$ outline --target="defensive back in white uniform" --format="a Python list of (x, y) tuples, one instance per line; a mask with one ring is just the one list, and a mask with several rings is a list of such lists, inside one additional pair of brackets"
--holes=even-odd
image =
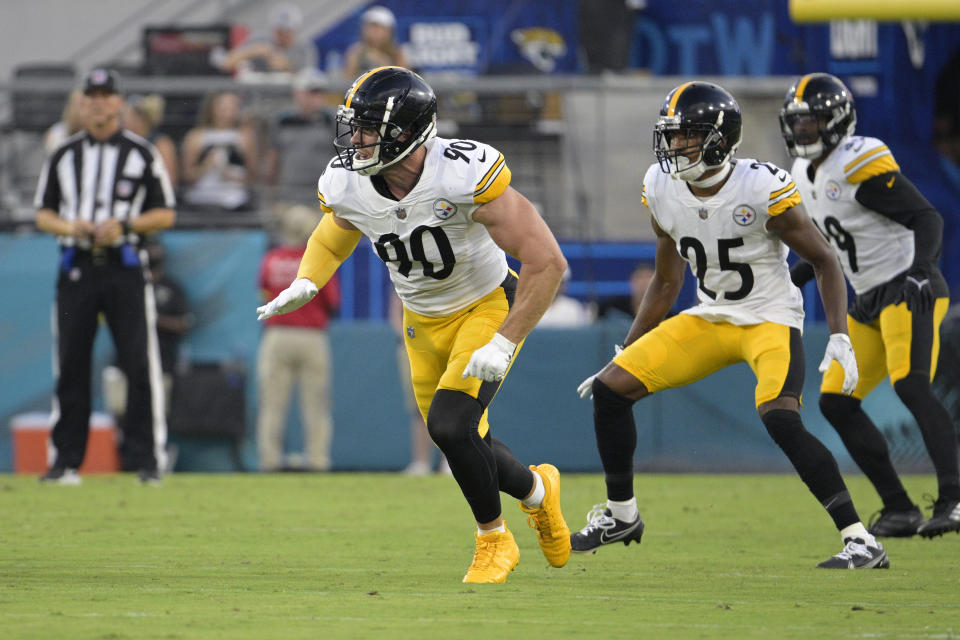
[(820, 230), (835, 246), (845, 273), (856, 293), (860, 294), (886, 282), (909, 267), (914, 262), (914, 233), (901, 224), (860, 204), (855, 197), (858, 186), (869, 177), (900, 170), (889, 148), (880, 139), (858, 136), (848, 136), (832, 151), (817, 169), (813, 181), (809, 177), (810, 159), (798, 158), (795, 162), (792, 171), (804, 200), (810, 203), (806, 210)]
[(800, 202), (800, 196), (791, 175), (775, 165), (747, 158), (736, 160), (730, 177), (719, 193), (704, 199), (693, 196), (685, 181), (673, 179), (655, 164), (648, 169), (644, 181), (644, 202), (658, 224), (675, 241), (678, 253), (687, 261), (698, 280), (699, 305), (684, 312), (712, 321), (743, 325), (757, 324), (767, 321), (801, 329), (803, 322), (802, 298), (799, 289), (792, 285), (786, 260), (789, 250), (777, 236), (767, 230), (767, 221)]

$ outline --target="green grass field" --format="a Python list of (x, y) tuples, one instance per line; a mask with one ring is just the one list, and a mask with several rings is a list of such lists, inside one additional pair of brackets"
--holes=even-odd
[[(825, 571), (813, 567), (842, 547), (830, 520), (795, 476), (640, 475), (636, 484), (647, 529), (642, 546), (612, 546), (593, 556), (574, 556), (564, 569), (549, 568), (513, 499), (504, 497), (504, 512), (521, 548), (520, 564), (504, 585), (465, 585), (460, 582), (474, 551), (472, 517), (450, 477), (411, 478), (393, 474), (173, 475), (159, 488), (141, 487), (131, 475), (88, 476), (81, 487), (40, 486), (34, 476), (0, 476), (0, 638), (76, 639), (209, 638), (550, 638), (565, 637), (640, 638), (960, 638), (960, 536), (887, 541), (891, 570)], [(563, 475), (563, 505), (568, 523), (579, 529), (589, 508), (603, 497), (602, 479), (595, 475)], [(848, 481), (865, 519), (879, 502), (862, 476)], [(933, 477), (915, 476), (904, 479), (916, 500), (936, 486)]]

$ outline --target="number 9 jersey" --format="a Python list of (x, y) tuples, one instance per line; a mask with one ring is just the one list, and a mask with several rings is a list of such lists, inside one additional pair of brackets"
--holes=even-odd
[(714, 322), (726, 322), (736, 325), (751, 325), (772, 322), (802, 330), (803, 314), (801, 291), (792, 284), (786, 259), (790, 249), (777, 236), (766, 229), (767, 220), (801, 203), (801, 197), (790, 174), (772, 164), (741, 157), (734, 161), (730, 176), (717, 194), (703, 199), (694, 196), (684, 181), (674, 179), (654, 163), (645, 174), (642, 201), (649, 209), (655, 221), (674, 241), (678, 252), (689, 264), (698, 281), (698, 296), (700, 304), (683, 312)]
[(423, 170), (415, 187), (400, 201), (382, 195), (373, 184), (372, 179), (344, 169), (337, 158), (332, 160), (318, 181), (318, 196), (323, 210), (351, 223), (370, 239), (373, 248), (386, 265), (397, 293), (406, 308), (423, 316), (444, 317), (466, 308), (501, 285), (508, 273), (505, 254), (495, 243), (483, 225), (474, 221), (472, 215), (479, 207), (501, 195), (509, 185), (511, 174), (502, 154), (489, 145), (474, 141), (434, 138), (424, 144), (426, 154)]
[[(899, 167), (888, 147), (880, 139), (854, 136), (843, 139), (818, 168), (812, 181), (809, 177), (810, 160), (800, 158), (796, 160), (792, 169), (804, 198), (808, 203), (808, 213), (819, 229), (835, 247), (843, 269), (855, 292), (859, 295), (887, 282), (910, 267), (915, 257), (914, 232), (886, 216), (869, 209), (856, 200), (856, 194), (861, 183), (875, 176), (898, 171)], [(890, 177), (889, 186), (893, 185), (895, 177)]]

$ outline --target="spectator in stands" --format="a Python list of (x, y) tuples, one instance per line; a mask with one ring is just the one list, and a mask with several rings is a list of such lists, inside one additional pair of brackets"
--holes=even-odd
[(572, 275), (568, 266), (563, 273), (562, 280), (552, 303), (544, 313), (536, 327), (563, 328), (582, 327), (590, 324), (593, 320), (593, 315), (590, 309), (580, 301), (565, 294)]
[(158, 94), (150, 94), (143, 96), (130, 96), (127, 101), (122, 116), (125, 128), (152, 142), (159, 152), (164, 162), (172, 185), (176, 188), (179, 175), (177, 153), (175, 144), (171, 137), (157, 131), (164, 118), (165, 102), (164, 98)]
[(600, 302), (597, 313), (598, 317), (607, 317), (611, 314), (621, 312), (631, 319), (635, 317), (637, 311), (654, 275), (654, 267), (651, 263), (643, 261), (637, 264), (634, 268), (629, 278), (630, 295), (626, 296), (618, 296), (606, 299)]
[(408, 61), (402, 49), (396, 42), (395, 36), (396, 20), (394, 14), (385, 7), (377, 5), (365, 11), (361, 18), (361, 38), (346, 50), (343, 72), (344, 76), (351, 79), (368, 70), (383, 66), (394, 66), (409, 67)]
[(302, 23), (303, 16), (299, 7), (291, 3), (279, 3), (271, 8), (268, 19), (272, 32), (270, 38), (259, 38), (232, 49), (220, 62), (220, 67), (225, 71), (240, 75), (250, 72), (281, 72), (292, 73), (305, 68), (313, 68), (317, 67), (316, 48), (312, 42), (298, 40), (297, 32)]
[(581, 59), (585, 61), (587, 72), (593, 74), (608, 72), (621, 72), (628, 68), (637, 14), (647, 8), (647, 0), (580, 0), (578, 14), (579, 40), (581, 44)]
[[(308, 470), (325, 471), (330, 468), (330, 443), (333, 430), (330, 394), (331, 366), (330, 347), (326, 329), (328, 323), (339, 307), (340, 297), (338, 280), (334, 276), (320, 291), (314, 299), (295, 312), (276, 316), (267, 320), (258, 356), (259, 410), (257, 433), (260, 468), (264, 471), (276, 471), (287, 468), (284, 463), (284, 434), (291, 392), (296, 384), (299, 388)], [(320, 212), (298, 204), (290, 209), (282, 217), (283, 244), (267, 253), (262, 260), (259, 280), (264, 302), (273, 299), (294, 279), (309, 238), (320, 219)]]
[(328, 81), (323, 73), (315, 69), (302, 69), (294, 78), (292, 95), (293, 107), (279, 111), (274, 119), (269, 123), (268, 138), (268, 148), (265, 160), (265, 181), (271, 190), (271, 198), (277, 210), (283, 211), (293, 204), (316, 205), (316, 180), (335, 153), (331, 141), (335, 136), (335, 112), (328, 99)]
[[(166, 249), (159, 239), (151, 238), (146, 241), (143, 249), (146, 253), (149, 275), (156, 306), (156, 328), (163, 382), (165, 413), (169, 415), (173, 378), (177, 363), (180, 342), (194, 325), (194, 317), (181, 285), (166, 273)], [(118, 365), (109, 365), (103, 371), (103, 384), (106, 409), (113, 415), (118, 428), (123, 432), (126, 411), (127, 385), (126, 377)], [(120, 448), (122, 470), (136, 470), (136, 461), (123, 439)]]
[(185, 203), (195, 207), (210, 207), (228, 210), (238, 210), (248, 208), (251, 204), (252, 193), (250, 187), (255, 177), (257, 153), (255, 135), (251, 126), (241, 122), (240, 99), (237, 94), (225, 90), (207, 95), (201, 106), (197, 126), (189, 131), (184, 139), (182, 150), (183, 181), (187, 186), (184, 196)]
[(44, 134), (44, 147), (48, 153), (56, 148), (69, 137), (85, 128), (85, 119), (88, 108), (88, 104), (83, 92), (79, 88), (71, 92), (64, 108), (61, 120), (53, 124)]

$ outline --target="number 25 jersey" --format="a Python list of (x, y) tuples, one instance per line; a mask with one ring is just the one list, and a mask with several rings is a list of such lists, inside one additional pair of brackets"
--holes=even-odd
[(689, 264), (698, 281), (698, 297), (700, 304), (683, 312), (714, 322), (726, 322), (736, 325), (748, 325), (773, 322), (802, 330), (803, 314), (801, 291), (792, 284), (786, 259), (790, 249), (777, 236), (766, 229), (766, 222), (801, 202), (801, 197), (791, 176), (785, 171), (771, 164), (744, 158), (735, 161), (729, 177), (719, 192), (709, 198), (701, 199), (693, 195), (685, 182), (664, 173), (656, 163), (645, 174), (642, 201), (649, 209), (656, 223), (674, 240), (677, 251)]
[(398, 201), (380, 194), (369, 178), (343, 168), (337, 159), (332, 160), (318, 181), (318, 195), (322, 209), (350, 222), (368, 237), (376, 252), (386, 265), (396, 291), (405, 306), (417, 314), (432, 317), (444, 317), (462, 310), (491, 292), (503, 282), (508, 272), (505, 254), (494, 242), (485, 226), (473, 220), (473, 213), (481, 206), (502, 194), (509, 185), (511, 174), (502, 154), (489, 145), (473, 141), (435, 138), (426, 143), (425, 163), (418, 182), (407, 195)]

